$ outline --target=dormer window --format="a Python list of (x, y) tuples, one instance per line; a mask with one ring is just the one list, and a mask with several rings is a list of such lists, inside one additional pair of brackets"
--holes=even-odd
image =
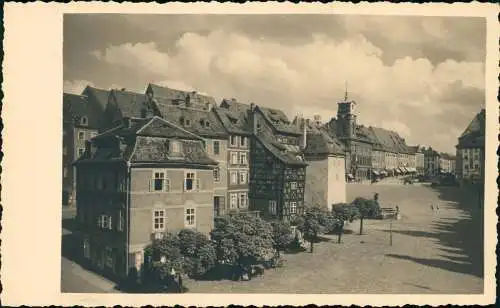
[(175, 140), (170, 142), (170, 152), (173, 153), (180, 153), (181, 151), (182, 145), (179, 141)]
[(80, 124), (85, 126), (88, 125), (88, 118), (85, 116), (83, 116), (80, 120)]
[(188, 119), (186, 119), (184, 124), (186, 127), (190, 127), (191, 125), (191, 121)]

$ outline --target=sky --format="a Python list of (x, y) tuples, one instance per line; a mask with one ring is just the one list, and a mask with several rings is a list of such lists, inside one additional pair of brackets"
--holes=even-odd
[(324, 122), (337, 115), (337, 101), (342, 100), (347, 86), (349, 98), (355, 100), (359, 124), (382, 127), (396, 131), (406, 139), (407, 144), (431, 146), (440, 151), (453, 153), (458, 137), (484, 105), (486, 22), (484, 18), (458, 17), (340, 15), (183, 15), (65, 14), (64, 22), (63, 63), (64, 92), (79, 94), (87, 84), (101, 88), (125, 88), (132, 91), (143, 92), (149, 82), (184, 90), (194, 90), (214, 96), (218, 101), (223, 98), (235, 98), (243, 102), (281, 109), (291, 118), (298, 114), (309, 117), (319, 114)]

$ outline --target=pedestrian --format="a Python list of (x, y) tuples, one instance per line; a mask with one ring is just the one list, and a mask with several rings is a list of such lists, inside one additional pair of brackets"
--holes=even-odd
[(440, 206), (436, 205), (436, 210), (439, 211), (439, 207)]
[(431, 204), (430, 206), (432, 211), (434, 211), (434, 206)]

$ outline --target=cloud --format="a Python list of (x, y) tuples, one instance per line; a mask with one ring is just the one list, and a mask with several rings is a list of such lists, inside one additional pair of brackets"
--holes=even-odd
[(95, 86), (92, 82), (85, 80), (65, 80), (63, 84), (63, 91), (66, 93), (77, 94), (81, 94), (84, 89), (87, 85), (91, 86)]
[(96, 50), (91, 51), (90, 54), (96, 58), (97, 60), (104, 61), (110, 64), (132, 67), (141, 69), (142, 70), (146, 69), (152, 73), (160, 74), (164, 74), (168, 71), (169, 63), (169, 56), (166, 54), (158, 51), (156, 43), (150, 42), (152, 43), (138, 43), (134, 44), (130, 43), (126, 43), (121, 45), (107, 47), (104, 51)]
[[(426, 58), (402, 57), (388, 65), (382, 60), (385, 51), (360, 34), (350, 36), (344, 39), (335, 39), (320, 33), (314, 34), (311, 40), (303, 44), (287, 45), (272, 40), (253, 38), (240, 33), (217, 30), (206, 34), (186, 33), (179, 38), (172, 49), (167, 52), (160, 51), (154, 43), (140, 44), (125, 44), (107, 47), (104, 51), (93, 51), (94, 58), (109, 64), (129, 67), (139, 71), (162, 76), (158, 79), (170, 86), (206, 92), (216, 97), (235, 97), (243, 101), (284, 109), (290, 116), (300, 111), (307, 117), (319, 112), (325, 120), (335, 115), (338, 101), (343, 98), (347, 80), (349, 96), (357, 101), (360, 123), (371, 124), (392, 129), (409, 138), (408, 142), (424, 144), (444, 141), (443, 147), (451, 151), (457, 136), (451, 136), (447, 139), (432, 136), (437, 131), (450, 131), (445, 125), (466, 126), (475, 113), (474, 109), (484, 100), (484, 65), (480, 62), (446, 60), (436, 64)], [(396, 38), (411, 40), (404, 35), (408, 29), (394, 30)], [(423, 27), (428, 31), (438, 25), (431, 23)], [(441, 37), (447, 33), (436, 33)]]

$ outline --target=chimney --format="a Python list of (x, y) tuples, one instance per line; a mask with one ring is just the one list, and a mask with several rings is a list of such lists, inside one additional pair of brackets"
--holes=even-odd
[(252, 127), (253, 133), (255, 135), (257, 135), (258, 131), (258, 121), (257, 117), (255, 113), (255, 105), (256, 104), (252, 103), (250, 104), (250, 108), (248, 112), (249, 114), (249, 118), (252, 124), (253, 129)]
[(303, 120), (302, 123), (303, 124), (302, 141), (301, 148), (304, 149), (306, 148), (307, 144), (307, 130), (308, 120)]
[(126, 88), (121, 88), (121, 91), (126, 91)]

